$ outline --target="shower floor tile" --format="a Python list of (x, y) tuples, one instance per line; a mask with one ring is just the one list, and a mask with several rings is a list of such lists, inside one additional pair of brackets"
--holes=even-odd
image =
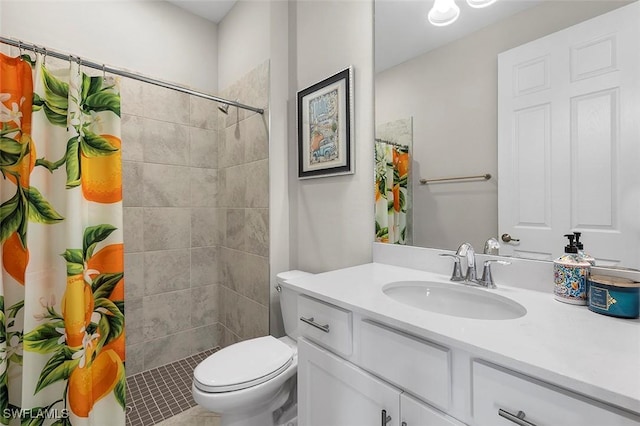
[(163, 366), (139, 373), (127, 378), (127, 413), (126, 426), (152, 426), (192, 408), (197, 405), (192, 397), (191, 388), (194, 368), (202, 361), (218, 349), (211, 349)]

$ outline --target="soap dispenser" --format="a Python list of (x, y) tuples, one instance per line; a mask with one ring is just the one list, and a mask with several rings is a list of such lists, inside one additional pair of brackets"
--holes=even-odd
[(580, 241), (581, 233), (582, 232), (574, 232), (575, 240), (576, 247), (578, 248), (578, 253), (579, 257), (591, 264), (591, 266), (596, 266), (596, 262), (594, 258), (590, 255), (584, 252), (584, 244)]
[(565, 254), (557, 259), (553, 261), (555, 286), (554, 293), (555, 299), (565, 303), (580, 305), (587, 305), (587, 282), (590, 271), (591, 264), (582, 258), (578, 253), (578, 248), (576, 244), (574, 234), (567, 234), (565, 235), (569, 240), (569, 244), (564, 248)]

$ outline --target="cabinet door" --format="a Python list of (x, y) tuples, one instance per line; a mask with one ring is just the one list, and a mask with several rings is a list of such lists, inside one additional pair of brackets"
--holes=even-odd
[[(309, 342), (300, 338), (298, 348), (298, 420), (300, 426), (399, 426), (399, 405), (400, 391), (368, 374), (344, 360)], [(383, 409), (391, 419), (387, 421), (383, 420)]]
[(512, 418), (522, 412), (521, 416), (525, 421), (537, 426), (583, 426), (587, 425), (600, 426), (637, 426), (640, 422), (639, 416), (623, 412), (612, 407), (607, 407), (603, 404), (521, 375), (480, 361), (474, 361), (472, 365), (472, 400), (474, 424), (480, 426), (490, 425), (513, 426), (517, 424), (523, 424)]
[(463, 426), (463, 424), (450, 417), (446, 416), (445, 414), (441, 413), (408, 395), (403, 393), (400, 398), (401, 420), (401, 426)]

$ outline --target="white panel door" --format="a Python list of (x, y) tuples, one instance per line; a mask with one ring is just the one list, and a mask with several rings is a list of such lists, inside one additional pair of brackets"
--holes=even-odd
[[(300, 338), (298, 346), (298, 421), (300, 426), (399, 426), (400, 392), (399, 390), (368, 374), (344, 360), (309, 342)], [(389, 421), (383, 421), (383, 409), (385, 418), (390, 417)]]
[(507, 233), (521, 241), (502, 244), (501, 254), (549, 260), (559, 256), (566, 242), (564, 233), (580, 231), (587, 252), (596, 258), (598, 265), (620, 265), (640, 267), (640, 105), (640, 4), (637, 2), (500, 54), (498, 59), (499, 71), (498, 153), (499, 157), (499, 234)]

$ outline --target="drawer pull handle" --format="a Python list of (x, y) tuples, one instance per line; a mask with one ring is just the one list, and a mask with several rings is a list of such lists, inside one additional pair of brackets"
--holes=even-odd
[(517, 416), (503, 409), (499, 409), (498, 412), (499, 416), (507, 419), (521, 426), (536, 426), (535, 424), (524, 420), (526, 415), (523, 411), (518, 411)]
[(387, 414), (386, 410), (383, 409), (381, 413), (382, 415), (382, 426), (386, 426), (392, 419), (392, 417), (387, 415)]
[(401, 424), (401, 426), (407, 426), (407, 424), (404, 420)]
[(314, 321), (314, 317), (307, 318), (303, 317), (299, 317), (301, 321), (323, 331), (324, 332), (329, 333), (329, 324), (322, 325), (317, 323)]

